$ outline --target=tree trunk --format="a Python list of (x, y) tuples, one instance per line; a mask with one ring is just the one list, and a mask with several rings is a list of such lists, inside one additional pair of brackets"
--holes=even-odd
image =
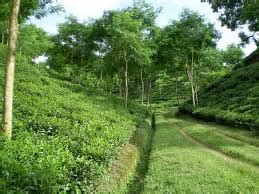
[(79, 77), (78, 82), (80, 85), (82, 80), (83, 74), (83, 67), (81, 67), (79, 71), (79, 76), (78, 79)]
[(20, 0), (13, 0), (12, 3), (10, 18), (9, 32), (8, 45), (8, 49), (7, 62), (5, 80), (4, 96), (3, 109), (3, 129), (5, 136), (9, 139), (11, 139), (12, 135), (12, 123), (13, 101), (13, 93), (14, 79), (15, 59), (16, 45), (18, 30), (18, 15), (20, 3)]
[(191, 83), (192, 97), (193, 105), (194, 109), (196, 106), (195, 94), (195, 90), (192, 82)]
[(176, 80), (175, 87), (176, 93), (177, 101), (178, 107), (180, 103), (179, 102), (179, 97), (178, 86), (178, 82), (179, 72), (177, 71), (176, 76)]
[(196, 105), (195, 94), (195, 90), (193, 80), (193, 76), (190, 70), (190, 67), (187, 65), (186, 64), (187, 68), (187, 73), (189, 81), (191, 87), (192, 97), (193, 106), (195, 109)]
[(123, 85), (121, 78), (119, 78), (119, 94), (122, 98), (123, 96), (123, 88), (122, 83)]
[(151, 101), (152, 99), (151, 100), (152, 95), (151, 94), (152, 84), (150, 80), (149, 85), (149, 95), (150, 107), (151, 105)]
[(100, 76), (100, 77), (97, 83), (97, 89), (100, 89), (100, 85), (102, 81), (103, 73), (103, 71), (101, 69)]
[(79, 74), (79, 78), (78, 81), (80, 85), (82, 81), (82, 77), (84, 76), (84, 61), (82, 56), (81, 55), (80, 62)]
[(147, 98), (148, 101), (147, 103), (149, 107), (151, 103), (151, 88), (152, 86), (151, 81), (148, 81), (148, 88), (149, 86), (148, 91), (148, 100)]
[(141, 67), (141, 102), (143, 106), (144, 104), (144, 87), (143, 74), (143, 70)]
[(193, 106), (195, 109), (196, 105), (195, 91), (194, 84), (194, 61), (193, 48), (192, 50), (192, 56), (191, 67), (186, 64), (187, 69), (187, 73), (188, 77), (191, 87), (192, 95)]
[(196, 106), (198, 106), (198, 101), (199, 103), (198, 98), (198, 89), (196, 84), (195, 91), (195, 96), (196, 102)]
[(73, 63), (73, 56), (74, 58), (73, 53), (73, 49), (71, 47), (71, 54), (70, 63), (71, 67)]
[(4, 30), (2, 33), (2, 44), (4, 44)]
[(109, 93), (111, 96), (112, 92), (112, 85), (110, 85)]
[(126, 58), (126, 54), (128, 53), (125, 53), (125, 107), (127, 107), (128, 103), (128, 60)]
[[(8, 48), (9, 41), (9, 37), (8, 40), (6, 41), (6, 45)], [(6, 30), (7, 33), (8, 38), (9, 36), (9, 29), (7, 27), (7, 32)], [(10, 22), (8, 22), (8, 27), (10, 24)]]
[(66, 65), (66, 77), (69, 78), (70, 77), (70, 73), (69, 75), (70, 71), (69, 73), (69, 67), (70, 66)]

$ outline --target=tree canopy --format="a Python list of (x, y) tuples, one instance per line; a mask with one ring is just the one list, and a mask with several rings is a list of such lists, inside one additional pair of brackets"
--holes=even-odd
[(214, 12), (218, 12), (220, 14), (219, 19), (221, 21), (222, 25), (225, 25), (232, 30), (234, 30), (243, 25), (248, 25), (249, 30), (253, 33), (247, 35), (243, 32), (239, 33), (241, 38), (244, 43), (248, 43), (251, 38), (256, 44), (258, 47), (258, 38), (255, 33), (259, 31), (259, 5), (257, 1), (238, 0), (226, 1), (221, 1), (209, 0), (206, 2), (209, 2)]

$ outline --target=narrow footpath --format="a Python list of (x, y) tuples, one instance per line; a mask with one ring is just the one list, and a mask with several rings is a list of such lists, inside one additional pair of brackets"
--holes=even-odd
[(146, 193), (228, 193), (259, 193), (259, 148), (258, 146), (259, 140), (246, 134), (236, 132), (233, 130), (227, 130), (225, 136), (222, 131), (222, 127), (212, 124), (207, 124), (191, 119), (180, 118), (175, 116), (173, 109), (159, 111), (156, 118), (157, 124), (153, 142), (153, 149), (150, 156), (148, 171), (145, 178), (143, 192)]

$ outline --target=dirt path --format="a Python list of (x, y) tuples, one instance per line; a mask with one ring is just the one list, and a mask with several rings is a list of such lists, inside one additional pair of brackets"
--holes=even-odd
[[(185, 130), (185, 126), (193, 126), (197, 125), (197, 121), (192, 121), (176, 118), (172, 112), (160, 110), (157, 117), (157, 129), (154, 138), (153, 145), (153, 149), (151, 153), (148, 170), (143, 191), (145, 193), (259, 193), (259, 168), (245, 162), (232, 157), (197, 140), (188, 134)], [(206, 136), (202, 136), (202, 138), (206, 138)], [(228, 146), (236, 146), (231, 144)], [(238, 147), (238, 149), (242, 149), (242, 147)]]
[(193, 143), (206, 149), (213, 154), (223, 158), (227, 161), (227, 160), (231, 160), (241, 164), (243, 165), (247, 165), (251, 168), (252, 168), (257, 172), (259, 173), (259, 169), (256, 165), (250, 164), (246, 162), (239, 160), (224, 153), (215, 149), (214, 148), (200, 142), (186, 133), (183, 129), (180, 129), (180, 132), (185, 138)]

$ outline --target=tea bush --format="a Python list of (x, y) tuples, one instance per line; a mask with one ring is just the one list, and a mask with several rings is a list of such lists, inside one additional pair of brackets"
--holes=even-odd
[[(27, 59), (22, 56), (17, 56), (18, 62), (16, 69), (14, 107), (14, 132), (12, 141), (5, 141), (1, 136), (0, 145), (0, 190), (4, 193), (10, 192), (17, 193), (48, 193), (82, 191), (89, 192), (94, 191), (100, 178), (104, 176), (108, 169), (111, 163), (116, 157), (119, 151), (129, 140), (139, 122), (150, 114), (148, 110), (131, 102), (128, 109), (124, 109), (122, 100), (114, 96), (110, 96), (106, 93), (101, 94), (94, 93), (94, 91), (85, 87), (51, 77), (46, 71), (37, 69), (34, 64), (28, 64)], [(2, 83), (4, 72), (1, 64), (0, 74)]]
[(233, 126), (243, 127), (248, 128), (259, 131), (258, 119), (259, 111), (259, 63), (255, 63), (250, 65), (238, 68), (212, 84), (207, 88), (199, 93), (199, 107), (193, 110), (192, 104), (190, 100), (180, 106), (180, 110), (184, 112), (192, 113), (196, 117), (205, 119), (211, 121), (215, 121)]

